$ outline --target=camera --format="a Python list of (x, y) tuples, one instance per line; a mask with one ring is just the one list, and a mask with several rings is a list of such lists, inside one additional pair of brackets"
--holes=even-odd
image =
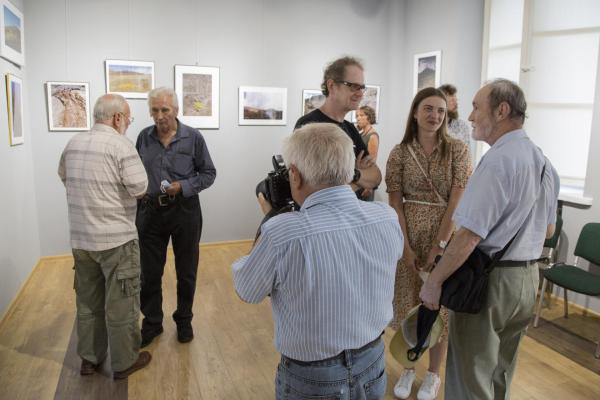
[(267, 178), (257, 184), (256, 195), (262, 193), (266, 200), (270, 203), (274, 210), (279, 210), (291, 206), (294, 208), (294, 201), (291, 195), (291, 189), (289, 179), (288, 170), (281, 155), (274, 155), (272, 158), (272, 162), (274, 170), (268, 173)]

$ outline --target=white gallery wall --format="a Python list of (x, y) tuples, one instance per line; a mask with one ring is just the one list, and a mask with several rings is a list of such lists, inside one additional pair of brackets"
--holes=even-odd
[[(9, 146), (9, 142), (5, 74), (10, 73), (23, 78), (23, 104), (28, 105), (27, 63), (23, 69), (3, 59), (0, 59), (0, 72), (2, 73), (0, 87), (0, 180), (2, 187), (0, 198), (0, 317), (4, 314), (5, 309), (17, 292), (40, 257), (40, 247), (38, 223), (38, 210), (34, 177), (34, 163), (33, 140), (30, 127), (27, 119), (24, 126), (25, 144), (13, 147)], [(23, 11), (23, 1), (12, 1), (16, 7)], [(27, 41), (25, 41), (25, 50), (27, 51)]]
[[(465, 118), (470, 111), (470, 101), (480, 83), (483, 0), (438, 0), (176, 0), (169, 2), (158, 0), (26, 0), (14, 3), (23, 11), (25, 20), (26, 67), (21, 70), (0, 59), (2, 71), (19, 73), (24, 82), (25, 144), (17, 147), (0, 146), (0, 163), (3, 183), (10, 187), (0, 198), (2, 213), (0, 281), (0, 317), (40, 257), (70, 253), (65, 193), (56, 171), (60, 154), (73, 132), (48, 132), (44, 82), (50, 81), (89, 81), (92, 105), (105, 91), (104, 59), (154, 60), (156, 86), (174, 86), (174, 64), (220, 67), (220, 130), (202, 130), (217, 168), (217, 178), (214, 185), (200, 195), (204, 218), (202, 243), (252, 238), (261, 218), (254, 194), (255, 185), (271, 168), (271, 156), (280, 151), (282, 138), (290, 134), (301, 111), (301, 89), (318, 89), (325, 63), (345, 54), (358, 56), (365, 61), (366, 83), (381, 86), (379, 131), (381, 135), (379, 166), (384, 172), (387, 157), (393, 146), (401, 140), (412, 94), (413, 54), (442, 50), (442, 81), (457, 84), (461, 101), (460, 111)], [(238, 126), (238, 87), (243, 85), (283, 87), (288, 89), (288, 126)], [(146, 101), (130, 99), (134, 121), (126, 135), (134, 142), (140, 129), (151, 124)], [(0, 118), (0, 127), (4, 137), (8, 136), (5, 118)], [(387, 201), (384, 184), (376, 198)], [(1, 95), (0, 110), (6, 110), (6, 98)]]

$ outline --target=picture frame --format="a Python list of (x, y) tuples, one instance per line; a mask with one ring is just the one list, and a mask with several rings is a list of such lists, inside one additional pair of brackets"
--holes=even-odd
[(141, 61), (119, 60), (110, 59), (105, 61), (106, 93), (118, 94), (126, 98), (133, 99), (147, 99), (148, 94), (154, 87), (154, 62), (150, 61)]
[(87, 131), (91, 129), (90, 107), (89, 94), (89, 83), (85, 82), (66, 82), (50, 81), (46, 83), (48, 126), (49, 131)]
[(427, 87), (439, 87), (441, 83), (441, 51), (433, 51), (425, 53), (415, 54), (414, 58), (413, 81), (413, 91), (415, 95), (420, 90)]
[(207, 67), (197, 66), (175, 65), (174, 69), (175, 77), (175, 90), (177, 94), (180, 112), (178, 117), (182, 123), (195, 128), (215, 129), (219, 129), (220, 89), (220, 80), (219, 76), (220, 72), (218, 67)]
[(302, 105), (301, 116), (305, 115), (314, 110), (320, 107), (324, 104), (325, 100), (325, 95), (323, 95), (322, 91), (317, 89), (303, 89), (302, 94)]
[(9, 1), (5, 0), (0, 0), (0, 56), (20, 66), (25, 66), (24, 33), (24, 20), (23, 13)]
[(6, 74), (5, 78), (6, 82), (7, 108), (9, 133), (9, 141), (11, 146), (19, 145), (24, 143), (23, 110), (23, 86), (22, 79), (12, 74)]
[[(361, 101), (358, 108), (365, 106), (369, 106), (373, 108), (375, 112), (376, 125), (379, 120), (379, 111), (380, 93), (381, 89), (380, 86), (372, 85), (366, 85), (366, 89), (364, 93)], [(355, 123), (356, 121), (356, 110), (350, 112), (349, 121)]]
[(239, 86), (239, 125), (287, 125), (287, 88)]

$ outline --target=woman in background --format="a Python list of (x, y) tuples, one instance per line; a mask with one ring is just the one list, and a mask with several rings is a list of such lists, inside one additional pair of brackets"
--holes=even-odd
[[(420, 275), (429, 272), (433, 266), (435, 257), (442, 254), (455, 228), (451, 218), (462, 195), (471, 171), (471, 164), (468, 146), (461, 141), (450, 137), (447, 133), (447, 104), (445, 94), (434, 88), (427, 88), (418, 92), (412, 103), (402, 142), (394, 147), (387, 162), (386, 182), (390, 205), (396, 210), (405, 239), (403, 257), (397, 266), (394, 301), (394, 317), (391, 327), (398, 330), (401, 322), (412, 308), (420, 303), (419, 292), (423, 282)], [(439, 342), (429, 349), (429, 368), (417, 395), (418, 400), (436, 399), (441, 382), (439, 372), (447, 348), (447, 310), (442, 309), (441, 313), (444, 324), (444, 331)], [(415, 370), (406, 368), (394, 388), (394, 394), (401, 399), (409, 398), (415, 377)]]
[[(372, 125), (376, 123), (375, 110), (369, 106), (361, 106), (356, 112), (357, 127), (364, 143), (367, 147), (370, 156), (374, 162), (376, 162), (379, 145), (379, 136)], [(363, 200), (370, 201), (374, 201), (374, 191), (367, 189), (362, 192), (361, 197)]]

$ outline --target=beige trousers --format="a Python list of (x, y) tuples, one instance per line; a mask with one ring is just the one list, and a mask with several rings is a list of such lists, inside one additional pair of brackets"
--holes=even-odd
[(502, 400), (510, 398), (510, 386), (516, 363), (519, 344), (533, 315), (537, 288), (539, 279), (537, 265), (528, 266), (524, 263), (522, 267), (497, 267), (491, 272), (488, 290), (488, 297), (484, 308), (479, 314), (471, 314), (450, 312), (449, 327), (449, 341), (445, 383), (445, 400)]

